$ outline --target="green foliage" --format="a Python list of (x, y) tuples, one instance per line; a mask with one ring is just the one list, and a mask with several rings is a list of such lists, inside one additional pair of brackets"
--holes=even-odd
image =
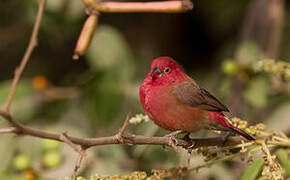
[[(13, 116), (23, 122), (26, 122), (30, 120), (32, 116), (36, 113), (38, 104), (37, 103), (37, 99), (34, 95), (35, 91), (34, 87), (33, 89), (32, 81), (27, 80), (23, 79), (19, 84), (14, 97), (13, 98), (12, 113), (16, 115)], [(7, 97), (9, 92), (11, 83), (10, 81), (5, 81), (7, 82), (2, 82), (0, 85), (0, 101), (2, 105), (3, 105), (6, 100)]]
[(90, 99), (90, 111), (94, 121), (96, 120), (100, 122), (109, 123), (117, 116), (121, 109), (120, 108), (122, 101), (124, 97), (123, 91), (120, 89), (121, 84), (118, 81), (114, 80), (114, 72), (111, 73), (113, 74), (105, 74), (102, 76), (97, 78), (92, 87), (92, 93)]
[(28, 169), (31, 165), (31, 161), (27, 155), (23, 154), (20, 154), (18, 155), (14, 158), (13, 163), (14, 167), (19, 170), (23, 170)]
[(249, 165), (243, 174), (243, 177), (242, 175), (241, 180), (256, 180), (260, 173), (261, 172), (264, 161), (262, 158), (258, 158), (260, 159), (256, 159), (254, 162), (253, 161), (251, 165)]
[(1, 156), (0, 171), (0, 178), (1, 176), (1, 172), (4, 172), (9, 166), (10, 168), (12, 167), (11, 162), (14, 161), (14, 151), (16, 148), (17, 147), (13, 137), (10, 136), (10, 137), (1, 136), (0, 139), (0, 154), (4, 155), (5, 153), (5, 156)]
[(43, 162), (44, 166), (50, 168), (54, 168), (58, 166), (58, 164), (59, 166), (62, 160), (60, 153), (57, 151), (50, 150), (50, 151), (45, 152), (43, 155)]
[(120, 81), (128, 81), (132, 76), (134, 72), (133, 56), (131, 51), (126, 41), (120, 32), (114, 28), (109, 26), (101, 26), (97, 28), (97, 29), (88, 52), (88, 60), (93, 70), (101, 71), (106, 72), (112, 74)]
[(222, 67), (222, 71), (226, 74), (228, 75), (232, 75), (236, 74), (239, 70), (239, 68), (235, 61), (234, 61), (231, 59), (225, 59), (227, 60), (223, 61)]
[(264, 59), (260, 61), (254, 66), (254, 70), (258, 72), (267, 72), (272, 74), (278, 77), (282, 78), (286, 80), (290, 80), (290, 63), (283, 61), (276, 61), (272, 59)]
[(285, 170), (288, 178), (290, 177), (290, 161), (287, 149), (282, 149), (282, 148), (278, 150), (277, 151), (276, 153), (277, 157), (281, 163)]
[(250, 80), (252, 81), (249, 82), (247, 87), (245, 91), (244, 92), (244, 97), (247, 102), (248, 103), (253, 106), (257, 108), (262, 108), (267, 106), (268, 105), (268, 101), (269, 85), (268, 81), (266, 78), (259, 76), (257, 77)]
[(274, 129), (279, 130), (284, 132), (288, 130), (289, 128), (289, 114), (290, 104), (288, 101), (287, 103), (281, 104), (278, 105), (280, 106), (277, 106), (265, 121), (269, 127), (271, 127)]
[[(237, 34), (227, 33), (243, 29), (238, 26), (248, 1), (215, 1), (208, 3), (204, 1), (197, 2), (199, 17), (194, 13), (192, 18), (185, 18), (176, 25), (161, 15), (145, 15), (131, 15), (132, 19), (124, 15), (102, 15), (89, 51), (86, 57), (77, 61), (71, 61), (71, 54), (85, 15), (82, 1), (56, 1), (50, 0), (47, 4), (38, 39), (38, 46), (18, 87), (12, 103), (12, 114), (16, 119), (36, 128), (58, 133), (66, 131), (71, 135), (79, 137), (92, 137), (110, 135), (119, 129), (119, 125), (128, 111), (139, 113), (138, 88), (148, 68), (149, 60), (153, 57), (163, 55), (176, 56), (176, 60), (189, 66), (184, 69), (198, 72), (195, 80), (207, 79), (206, 83), (214, 89), (221, 84), (222, 94), (228, 103), (235, 77), (244, 83), (246, 88), (242, 93), (250, 109), (267, 109), (260, 114), (251, 115), (248, 111), (242, 112), (245, 118), (264, 121), (267, 116), (266, 125), (276, 130), (287, 130), (289, 126), (289, 81), (289, 62), (263, 59), (263, 53), (255, 42), (245, 42), (234, 52)], [(151, 171), (152, 167), (176, 167), (184, 162), (185, 152), (182, 156), (172, 151), (168, 152), (158, 146), (142, 146), (134, 147), (117, 145), (95, 148), (87, 152), (88, 156), (80, 169), (80, 174), (86, 177), (99, 172), (92, 179), (123, 177), (129, 179), (156, 179), (182, 177), (186, 173), (189, 179), (199, 179), (236, 177), (231, 168), (226, 169), (219, 162), (233, 159), (238, 156), (253, 157), (264, 157), (253, 162), (244, 172), (242, 179), (254, 179), (261, 175), (261, 167), (264, 171), (265, 178), (282, 174), (278, 164), (269, 152), (261, 152), (261, 141), (254, 144), (245, 142), (233, 147), (213, 147), (201, 149), (193, 155), (192, 169), (204, 160), (209, 160), (201, 167), (208, 167), (215, 163), (219, 168), (189, 174), (181, 168)], [(71, 174), (77, 154), (67, 146), (55, 141), (34, 139), (25, 137), (16, 138), (9, 135), (0, 135), (0, 179), (24, 180), (27, 168), (31, 168), (42, 179), (59, 179)], [(11, 83), (3, 79), (10, 79), (29, 38), (31, 26), (35, 20), (38, 1), (5, 1), (1, 13), (1, 36), (0, 51), (5, 52), (2, 58), (3, 65), (1, 73), (0, 96), (1, 106), (5, 103)], [(32, 77), (38, 74), (51, 78), (50, 90), (76, 85), (77, 95), (64, 101), (59, 99), (51, 99), (49, 95), (61, 95), (55, 91), (36, 91), (31, 82)], [(148, 121), (148, 116), (136, 115), (130, 122), (137, 125), (131, 125), (130, 132), (150, 136), (166, 134), (151, 122), (143, 123)], [(246, 128), (246, 123), (234, 122), (238, 127), (267, 139), (265, 149), (290, 141), (276, 133), (261, 130), (263, 125)], [(290, 175), (288, 154), (286, 149), (279, 149), (275, 154), (288, 176)], [(209, 60), (225, 58), (221, 69), (228, 77), (224, 77)], [(283, 53), (289, 54), (289, 33), (283, 33)], [(196, 29), (202, 33), (191, 32), (186, 19), (196, 22), (200, 25)], [(226, 47), (227, 55), (216, 59), (220, 46)], [(278, 80), (282, 88), (274, 88), (273, 79)], [(7, 127), (7, 123), (1, 119), (0, 127)], [(285, 104), (272, 100), (278, 96)], [(190, 36), (185, 32), (189, 32), (196, 38), (192, 42)], [(229, 161), (233, 164), (239, 166), (240, 161)], [(195, 35), (207, 37), (206, 42)], [(124, 174), (122, 172), (131, 172), (135, 169), (140, 171)], [(117, 27), (101, 24), (103, 23), (113, 24)], [(126, 38), (130, 39), (131, 46), (127, 43)], [(125, 37), (116, 27), (125, 33)], [(103, 174), (121, 174), (107, 176)], [(160, 17), (165, 21), (159, 23)], [(184, 16), (178, 14), (178, 19)], [(169, 14), (169, 18), (176, 18)], [(195, 49), (195, 45), (202, 49)], [(5, 47), (6, 42), (9, 46)]]
[(244, 42), (239, 48), (237, 52), (237, 60), (238, 64), (244, 68), (252, 68), (252, 67), (261, 57), (261, 53), (258, 46), (254, 42), (248, 41), (246, 42)]
[[(83, 177), (77, 177), (77, 180), (155, 180), (172, 179), (179, 180), (183, 179), (183, 173), (187, 171), (187, 168), (172, 168), (168, 169), (155, 169), (151, 170), (151, 173), (147, 174), (146, 172), (142, 171), (136, 171), (129, 174), (111, 175), (94, 175), (87, 179)], [(66, 180), (68, 178), (64, 179)]]
[(43, 145), (42, 145), (44, 150), (56, 150), (60, 147), (61, 143), (58, 141), (48, 139), (44, 139), (46, 140), (43, 140)]
[(110, 123), (117, 116), (121, 109), (122, 104), (126, 87), (134, 72), (133, 71), (134, 66), (133, 61), (133, 57), (131, 52), (125, 40), (119, 32), (115, 29), (109, 26), (102, 26), (98, 28), (98, 29), (93, 40), (88, 53), (88, 61), (91, 66), (91, 70), (96, 73), (96, 77), (92, 85), (92, 93), (90, 96), (90, 112), (92, 116), (100, 122)]

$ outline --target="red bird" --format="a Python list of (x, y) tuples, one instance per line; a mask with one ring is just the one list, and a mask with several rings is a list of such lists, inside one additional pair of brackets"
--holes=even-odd
[(229, 130), (233, 131), (239, 134), (249, 140), (253, 140), (256, 139), (242, 130), (234, 126), (229, 122), (225, 118), (223, 111), (229, 112), (228, 108), (206, 90), (202, 88), (192, 79), (184, 73), (179, 65), (171, 57), (160, 57), (153, 60), (151, 65), (151, 69), (141, 86), (139, 93), (142, 105), (147, 115), (159, 126), (164, 129), (171, 131), (181, 131), (189, 133), (196, 132), (202, 129)]

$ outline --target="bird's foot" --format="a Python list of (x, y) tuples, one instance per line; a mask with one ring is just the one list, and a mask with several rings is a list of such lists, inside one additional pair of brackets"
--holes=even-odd
[(185, 132), (186, 131), (181, 130), (177, 130), (175, 131), (174, 131), (164, 136), (165, 137), (173, 137), (177, 135)]
[(177, 147), (178, 140), (174, 137), (179, 134), (185, 132), (182, 130), (178, 130), (173, 132), (172, 132), (164, 136), (164, 137), (168, 137), (169, 139), (168, 145), (174, 149), (175, 151), (179, 153), (180, 151)]
[(185, 134), (185, 135), (182, 139), (185, 141), (190, 142), (191, 141), (190, 134), (191, 133), (189, 133)]
[(233, 134), (229, 132), (228, 132), (224, 135), (222, 135), (222, 137), (223, 141), (222, 146), (225, 146), (228, 140), (228, 138)]
[(187, 133), (182, 139), (185, 141), (189, 142), (192, 144), (184, 149), (188, 150), (187, 151), (187, 164), (189, 168), (190, 165), (192, 151), (195, 145), (195, 144), (190, 137), (190, 133)]

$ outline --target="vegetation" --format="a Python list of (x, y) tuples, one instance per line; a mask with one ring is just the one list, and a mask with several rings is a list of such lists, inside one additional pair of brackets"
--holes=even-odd
[[(118, 2), (86, 0), (71, 1), (65, 0), (48, 0), (30, 1), (14, 0), (1, 3), (0, 48), (2, 65), (0, 69), (0, 102), (3, 106), (0, 110), (0, 179), (32, 180), (43, 179), (187, 179), (285, 179), (290, 177), (289, 140), (290, 79), (289, 28), (288, 24), (290, 3), (282, 0), (225, 1), (191, 1)], [(249, 142), (238, 136), (229, 137), (225, 142), (219, 132), (201, 132), (191, 135), (192, 140), (177, 139), (177, 147), (171, 145), (169, 139), (163, 135), (169, 133), (155, 126), (143, 112), (139, 102), (138, 89), (148, 70), (151, 59), (162, 55), (173, 56), (195, 80), (212, 92), (230, 107), (229, 121), (249, 133), (257, 137), (257, 141)]]

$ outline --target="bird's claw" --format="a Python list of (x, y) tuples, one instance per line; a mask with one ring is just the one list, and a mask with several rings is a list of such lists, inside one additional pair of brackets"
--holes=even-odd
[(233, 134), (229, 133), (226, 133), (226, 135), (223, 135), (222, 138), (223, 139), (222, 142), (223, 140), (222, 146), (225, 146), (229, 137)]
[(187, 142), (191, 140), (190, 135), (190, 133), (188, 133), (182, 138), (184, 141), (188, 141)]
[(185, 132), (182, 130), (178, 130), (173, 132), (172, 132), (164, 136), (164, 137), (168, 137), (169, 139), (168, 145), (174, 149), (175, 151), (179, 153), (180, 151), (177, 147), (178, 141), (175, 137), (175, 135)]
[(119, 143), (123, 144), (124, 142), (124, 137), (120, 134), (119, 133), (115, 135), (115, 137), (118, 142)]
[(170, 136), (169, 139), (168, 145), (172, 147), (175, 151), (179, 153), (180, 151), (177, 147), (177, 143), (178, 143), (177, 139), (173, 136)]
[(165, 137), (173, 137), (179, 134), (184, 133), (184, 131), (182, 130), (177, 130), (175, 131), (174, 131), (164, 136)]

